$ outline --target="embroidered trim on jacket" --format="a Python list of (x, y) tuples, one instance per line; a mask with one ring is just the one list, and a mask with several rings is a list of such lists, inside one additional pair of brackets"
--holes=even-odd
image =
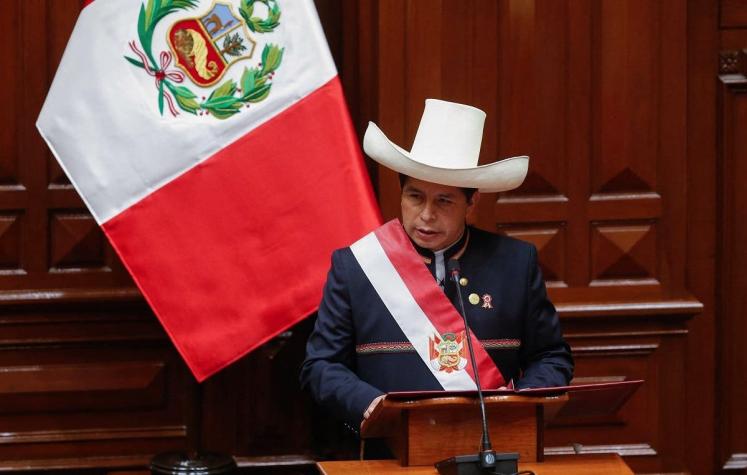
[(411, 352), (415, 352), (413, 345), (409, 342), (382, 342), (378, 343), (369, 343), (356, 346), (356, 354), (396, 353)]
[[(406, 353), (416, 351), (410, 342), (378, 342), (376, 343), (367, 343), (356, 346), (356, 353), (360, 355), (390, 353)], [(518, 349), (521, 345), (520, 339), (489, 339), (480, 341), (486, 350), (507, 349)]]
[(497, 349), (518, 349), (521, 345), (521, 341), (518, 339), (489, 339), (480, 341), (486, 350)]

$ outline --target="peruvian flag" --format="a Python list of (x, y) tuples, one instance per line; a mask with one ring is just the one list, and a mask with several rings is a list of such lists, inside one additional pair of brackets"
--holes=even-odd
[(332, 250), (353, 242), (380, 224), (380, 217), (334, 66), (312, 0), (95, 0), (86, 4), (78, 20), (38, 120), (40, 132), (106, 235), (197, 379), (202, 381), (316, 310)]

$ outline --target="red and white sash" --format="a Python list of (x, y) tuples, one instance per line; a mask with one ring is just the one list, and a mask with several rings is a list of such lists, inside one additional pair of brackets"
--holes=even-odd
[[(362, 269), (390, 313), (425, 364), (445, 390), (475, 390), (474, 371), (467, 355), (465, 361), (455, 367), (445, 368), (433, 363), (434, 340), (442, 339), (442, 335), (451, 334), (460, 335), (464, 329), (463, 319), (438, 285), (418, 254), (398, 220), (392, 220), (362, 238), (350, 247)], [(482, 386), (486, 388), (496, 388), (505, 384), (500, 372), (477, 338), (471, 332), (471, 338)], [(463, 341), (464, 351), (466, 356), (466, 341)]]

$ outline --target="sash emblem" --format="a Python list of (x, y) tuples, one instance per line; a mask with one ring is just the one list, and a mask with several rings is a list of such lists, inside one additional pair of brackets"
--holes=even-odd
[(440, 336), (436, 334), (429, 339), (429, 350), (431, 365), (434, 369), (448, 373), (461, 370), (465, 368), (467, 364), (467, 349), (465, 343), (466, 336), (464, 331), (457, 333), (446, 333)]

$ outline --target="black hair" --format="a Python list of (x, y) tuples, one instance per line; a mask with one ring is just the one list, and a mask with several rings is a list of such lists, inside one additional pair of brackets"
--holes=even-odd
[[(459, 187), (465, 196), (468, 203), (471, 202), (472, 198), (474, 194), (477, 190), (476, 188), (469, 188)], [(398, 174), (401, 189), (404, 189), (405, 184), (409, 176), (401, 173)]]

